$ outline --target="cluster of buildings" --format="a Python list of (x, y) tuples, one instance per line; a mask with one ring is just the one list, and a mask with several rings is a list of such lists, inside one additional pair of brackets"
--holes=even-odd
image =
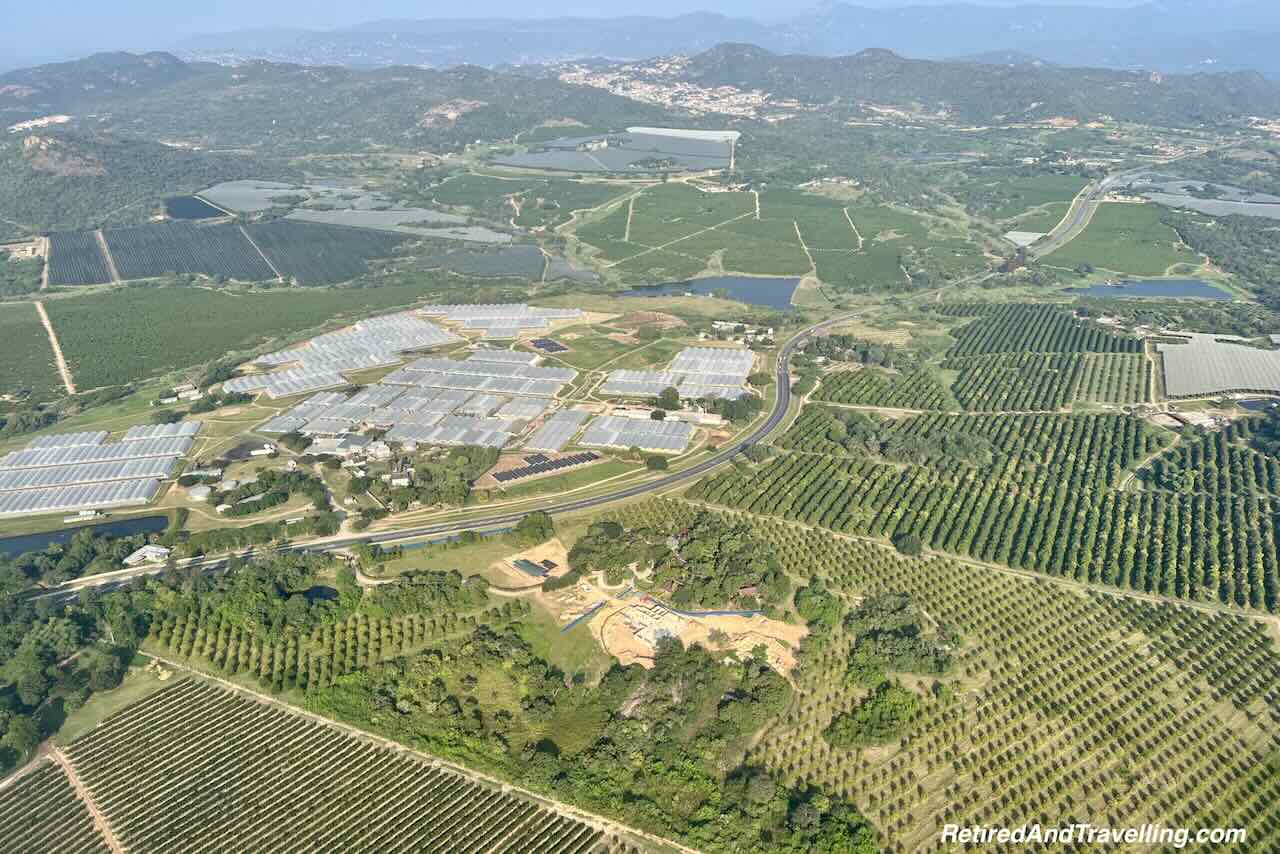
[(107, 442), (109, 434), (104, 431), (56, 434), (35, 438), (22, 449), (0, 457), (0, 517), (75, 511), (86, 511), (142, 505), (154, 500), (164, 481), (174, 475), (179, 460), (190, 450), (201, 425), (195, 422), (181, 422), (173, 424), (143, 425), (131, 428), (116, 442)]
[(619, 96), (694, 115), (717, 114), (764, 120), (773, 123), (789, 119), (810, 108), (795, 99), (776, 98), (761, 89), (742, 89), (731, 85), (705, 86), (677, 79), (689, 60), (684, 57), (668, 57), (604, 69), (597, 69), (577, 64), (569, 65), (560, 71), (559, 78), (563, 82), (603, 89)]

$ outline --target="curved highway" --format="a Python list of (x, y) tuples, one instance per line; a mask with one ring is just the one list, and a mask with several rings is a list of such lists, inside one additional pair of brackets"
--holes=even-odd
[[(849, 319), (852, 315), (841, 315), (810, 326), (789, 339), (778, 356), (775, 366), (776, 400), (766, 419), (744, 439), (701, 462), (661, 478), (629, 486), (602, 495), (553, 503), (535, 509), (554, 515), (582, 511), (652, 492), (659, 492), (701, 476), (728, 462), (738, 454), (769, 436), (785, 418), (791, 403), (789, 364), (792, 354), (815, 333)], [(463, 522), (441, 522), (426, 526), (283, 546), (286, 551), (331, 551), (365, 543), (385, 544), (466, 530), (487, 531), (511, 526), (534, 510), (526, 509)], [(67, 597), (86, 587), (108, 589), (126, 584), (134, 577), (163, 572), (164, 567), (149, 566), (80, 578), (35, 594), (39, 597)], [(195, 558), (180, 562), (178, 566), (213, 571), (226, 563), (227, 556)], [(248, 550), (238, 555), (245, 558), (255, 556), (258, 551)]]

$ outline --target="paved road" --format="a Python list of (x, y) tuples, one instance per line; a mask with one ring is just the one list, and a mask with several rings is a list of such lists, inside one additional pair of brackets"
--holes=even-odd
[[(700, 476), (727, 463), (740, 453), (769, 436), (784, 421), (791, 402), (789, 359), (815, 333), (849, 319), (852, 315), (841, 315), (808, 327), (790, 339), (779, 354), (775, 366), (776, 400), (767, 418), (744, 439), (701, 462), (661, 478), (630, 486), (602, 495), (554, 503), (538, 508), (552, 515), (580, 512), (644, 494), (664, 491)], [(463, 522), (442, 522), (419, 527), (326, 540), (322, 542), (293, 544), (282, 548), (289, 551), (332, 551), (364, 543), (388, 544), (464, 530), (489, 531), (511, 527), (531, 511), (527, 509)], [(125, 585), (135, 577), (163, 573), (164, 567), (147, 566), (77, 579), (39, 593), (37, 597), (73, 598), (78, 590), (91, 587), (102, 591)], [(227, 557), (189, 559), (179, 563), (182, 567), (213, 571), (225, 565)], [(257, 551), (247, 550), (240, 557), (253, 557)]]
[(1086, 187), (1073, 201), (1066, 216), (1054, 229), (1030, 248), (1030, 255), (1038, 259), (1044, 258), (1076, 238), (1089, 224), (1103, 198), (1120, 184), (1134, 176), (1164, 168), (1182, 159), (1196, 155), (1197, 151), (1155, 164), (1146, 165), (1110, 175)]

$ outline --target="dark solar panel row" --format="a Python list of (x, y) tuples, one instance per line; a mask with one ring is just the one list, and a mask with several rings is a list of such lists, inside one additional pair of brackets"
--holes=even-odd
[(534, 465), (549, 461), (548, 457), (540, 453), (536, 453), (524, 457), (523, 459), (527, 464)]
[(500, 483), (504, 483), (530, 476), (544, 473), (582, 464), (599, 459), (599, 455), (593, 452), (584, 452), (555, 460), (551, 460), (501, 472), (495, 474), (494, 478)]
[(554, 340), (546, 338), (539, 338), (532, 341), (533, 346), (545, 352), (552, 353), (566, 352), (568, 348)]

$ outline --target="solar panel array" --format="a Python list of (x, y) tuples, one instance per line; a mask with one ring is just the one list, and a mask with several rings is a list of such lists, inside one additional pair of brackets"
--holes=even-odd
[(603, 394), (627, 397), (655, 397), (668, 388), (677, 388), (683, 399), (724, 398), (737, 398), (749, 393), (744, 386), (754, 362), (754, 354), (749, 350), (733, 348), (685, 348), (674, 359), (667, 371), (614, 370), (599, 389)]
[(423, 307), (418, 311), (427, 315), (442, 316), (448, 321), (462, 324), (465, 329), (483, 331), (486, 338), (514, 339), (523, 331), (533, 329), (544, 329), (553, 321), (583, 318), (581, 309), (549, 308), (532, 307), (525, 304), (485, 304), (477, 305), (437, 304)]
[(161, 481), (174, 473), (178, 459), (189, 450), (200, 427), (195, 421), (164, 425), (143, 425), (130, 429), (119, 442), (107, 443), (108, 434), (102, 431), (37, 437), (25, 447), (0, 458), (0, 516), (8, 516), (108, 508), (145, 504), (159, 492)]
[(562, 410), (551, 417), (526, 441), (524, 447), (529, 450), (558, 451), (565, 447), (589, 417), (590, 413), (582, 410)]
[(554, 353), (567, 352), (569, 348), (558, 342), (549, 338), (539, 338), (533, 340), (531, 343), (534, 347), (547, 353)]
[(637, 448), (642, 450), (669, 453), (681, 453), (686, 449), (694, 431), (694, 427), (689, 423), (672, 421), (659, 421), (604, 415), (596, 418), (588, 426), (579, 444), (584, 445), (624, 449)]
[(531, 476), (557, 471), (591, 462), (600, 459), (599, 455), (593, 452), (584, 452), (555, 460), (548, 460), (500, 472), (494, 474), (494, 479), (501, 483), (505, 483)]
[(231, 379), (224, 384), (224, 390), (239, 393), (264, 392), (273, 399), (345, 384), (343, 373), (397, 364), (406, 352), (458, 341), (458, 337), (411, 312), (395, 314), (365, 319), (349, 327), (315, 337), (300, 346), (261, 356), (254, 363), (261, 367), (269, 368), (293, 365), (289, 369)]

